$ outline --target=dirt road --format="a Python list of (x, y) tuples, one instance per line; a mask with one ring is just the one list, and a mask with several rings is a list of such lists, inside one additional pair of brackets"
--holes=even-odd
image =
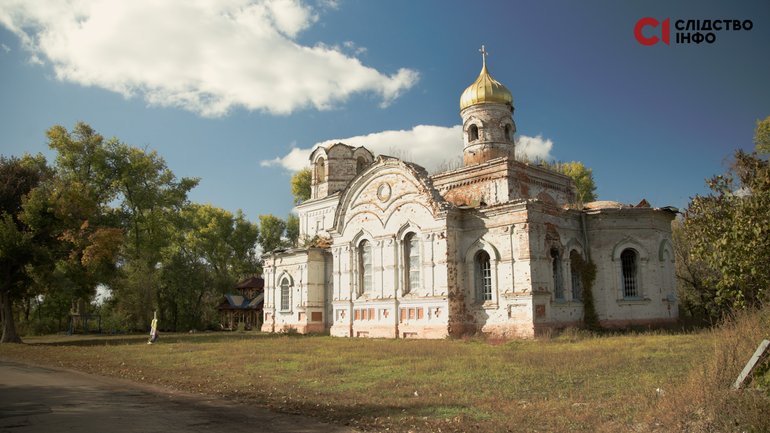
[(262, 432), (353, 433), (351, 429), (325, 424), (307, 417), (274, 413), (264, 408), (230, 404), (224, 401), (174, 393), (121, 380), (106, 378), (65, 370), (36, 367), (0, 359), (0, 433), (98, 432), (121, 433), (127, 432), (158, 433), (207, 432), (248, 433)]

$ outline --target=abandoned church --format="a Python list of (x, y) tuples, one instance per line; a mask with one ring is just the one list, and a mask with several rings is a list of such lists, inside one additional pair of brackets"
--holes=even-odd
[(312, 172), (312, 197), (295, 208), (300, 220), (300, 238), (319, 240), (313, 246), (265, 254), (263, 332), (326, 332), (339, 337), (440, 338), (478, 333), (507, 338), (530, 338), (547, 329), (582, 326), (585, 306), (581, 263), (594, 263), (596, 275), (590, 288), (595, 311), (601, 326), (660, 325), (677, 321), (677, 310), (671, 228), (676, 208), (651, 208), (644, 200), (636, 207), (606, 200), (579, 204), (572, 179), (549, 169), (515, 160), (513, 101), (510, 91), (489, 74), (485, 59), (479, 77), (461, 94), (460, 107), (464, 136), (463, 167), (434, 175), (415, 164), (340, 143), (314, 149), (310, 157)]

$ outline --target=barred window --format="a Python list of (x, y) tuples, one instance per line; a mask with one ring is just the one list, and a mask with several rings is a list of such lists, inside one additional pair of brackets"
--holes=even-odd
[(476, 287), (478, 295), (478, 299), (481, 301), (487, 301), (492, 299), (492, 279), (491, 272), (490, 257), (487, 252), (482, 250), (477, 253), (475, 259), (476, 283)]
[(288, 278), (283, 278), (280, 285), (281, 290), (280, 307), (282, 311), (286, 311), (290, 310), (290, 286)]
[(623, 290), (623, 296), (626, 298), (633, 298), (639, 296), (637, 275), (638, 271), (638, 255), (636, 251), (632, 249), (626, 249), (620, 254), (622, 268)]
[(370, 293), (372, 289), (372, 258), (371, 243), (364, 239), (359, 245), (359, 264), (360, 286), (359, 295), (366, 293)]
[(405, 293), (407, 293), (420, 288), (420, 271), (421, 263), (418, 236), (414, 233), (409, 233), (404, 240), (404, 252), (406, 268), (405, 272), (407, 279), (407, 285)]

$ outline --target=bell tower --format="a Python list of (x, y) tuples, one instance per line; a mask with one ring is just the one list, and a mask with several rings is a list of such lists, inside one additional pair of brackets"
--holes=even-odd
[(489, 74), (486, 63), (488, 53), (483, 45), (480, 50), (482, 57), (482, 69), (477, 79), (463, 92), (460, 102), (460, 113), (463, 123), (464, 147), (463, 160), (464, 166), (468, 166), (483, 163), (493, 159), (503, 157), (514, 158), (514, 134), (517, 129), (512, 118), (513, 112), (512, 95), (508, 89)]

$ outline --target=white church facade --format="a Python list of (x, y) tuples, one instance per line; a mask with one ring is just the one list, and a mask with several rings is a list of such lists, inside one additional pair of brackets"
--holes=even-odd
[(569, 177), (545, 168), (514, 160), (513, 95), (490, 75), (485, 61), (479, 76), (460, 97), (464, 139), (463, 167), (432, 175), (418, 165), (340, 143), (315, 149), (310, 156), (313, 172), (311, 198), (297, 207), (301, 239), (317, 238), (316, 246), (267, 253), (264, 264), (265, 290), (263, 332), (326, 332), (339, 337), (440, 338), (479, 333), (508, 338), (529, 338), (544, 330), (582, 325), (585, 305), (577, 258), (595, 263), (597, 276), (592, 286), (593, 303), (600, 324), (609, 327), (670, 324), (678, 319), (670, 225), (676, 210), (671, 208), (651, 208), (645, 201), (635, 207), (609, 201), (575, 204), (575, 185)]

